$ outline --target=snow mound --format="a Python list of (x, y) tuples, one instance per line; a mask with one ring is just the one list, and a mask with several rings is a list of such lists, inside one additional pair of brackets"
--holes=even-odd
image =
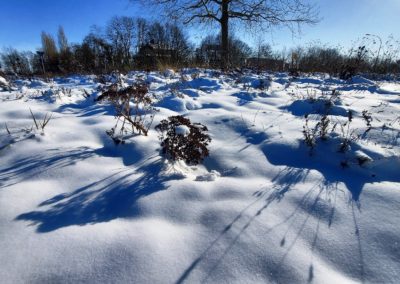
[(371, 85), (373, 86), (377, 84), (371, 80), (368, 79), (362, 76), (358, 75), (356, 75), (351, 78), (349, 82), (353, 84), (360, 84)]
[(180, 125), (175, 128), (175, 132), (177, 135), (181, 135), (185, 137), (189, 135), (190, 133), (190, 128), (185, 125)]
[(214, 181), (222, 175), (218, 172), (219, 171), (213, 170), (209, 173), (208, 173), (201, 175), (197, 176), (195, 180), (198, 181), (205, 181), (207, 182)]
[(148, 74), (145, 81), (147, 82), (145, 83), (156, 83), (161, 84), (165, 82), (165, 79), (164, 79), (159, 76), (155, 74)]
[(164, 77), (169, 78), (173, 78), (175, 75), (175, 71), (171, 69), (167, 69), (163, 71), (163, 73)]
[(9, 85), (8, 81), (3, 77), (0, 76), (0, 87), (8, 87)]
[(29, 84), (29, 88), (47, 87), (49, 86), (49, 84), (41, 80), (35, 79), (36, 80), (32, 80)]
[(208, 78), (197, 78), (187, 83), (190, 88), (198, 89), (202, 90), (211, 91), (215, 91), (220, 89), (221, 87), (219, 81), (220, 80)]

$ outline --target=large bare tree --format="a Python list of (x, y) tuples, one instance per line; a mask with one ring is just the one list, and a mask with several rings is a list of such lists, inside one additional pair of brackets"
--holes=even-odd
[(318, 21), (316, 11), (314, 6), (309, 4), (309, 0), (149, 0), (145, 3), (156, 4), (162, 6), (170, 17), (182, 19), (185, 24), (194, 23), (215, 23), (220, 26), (222, 59), (221, 66), (224, 70), (228, 66), (229, 56), (229, 25), (231, 21), (237, 21), (242, 24), (259, 27), (270, 28), (274, 26), (283, 25), (293, 28), (302, 24), (312, 24)]

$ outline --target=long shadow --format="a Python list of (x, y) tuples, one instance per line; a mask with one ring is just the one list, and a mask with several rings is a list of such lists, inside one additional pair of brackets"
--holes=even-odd
[(319, 99), (313, 102), (313, 101), (306, 99), (304, 100), (298, 100), (294, 101), (291, 105), (282, 107), (280, 109), (289, 111), (292, 115), (297, 116), (302, 116), (310, 114), (325, 114), (328, 110), (328, 114), (333, 115), (346, 117), (347, 113), (348, 114), (346, 109), (337, 105), (332, 105), (334, 106), (327, 107), (327, 101), (323, 100), (324, 99)]
[[(22, 181), (31, 179), (43, 172), (59, 169), (66, 167), (75, 165), (78, 162), (95, 156), (120, 158), (125, 166), (129, 166), (134, 164), (145, 158), (140, 150), (136, 149), (136, 145), (134, 143), (116, 146), (109, 142), (104, 147), (96, 149), (85, 147), (81, 147), (70, 149), (56, 148), (48, 149), (36, 154), (18, 159), (14, 163), (3, 168), (0, 166), (0, 189), (17, 184)], [(147, 160), (153, 158), (148, 156)]]
[(354, 207), (354, 203), (351, 204), (352, 208), (352, 214), (355, 232), (355, 237), (356, 235), (358, 249), (359, 257), (359, 270), (361, 283), (365, 283), (365, 270), (364, 266), (365, 266), (362, 244), (361, 243), (361, 239), (359, 226), (357, 220), (355, 213)]
[(4, 168), (0, 168), (0, 188), (3, 188), (14, 185), (24, 180), (30, 179), (34, 177), (38, 174), (45, 171), (66, 167), (74, 164), (80, 161), (96, 155), (96, 150), (86, 147), (80, 147), (75, 149), (49, 149), (37, 154), (17, 160), (11, 165)]
[(113, 115), (115, 114), (115, 110), (113, 108), (110, 104), (101, 104), (97, 103), (90, 99), (86, 99), (86, 100), (81, 102), (64, 104), (58, 107), (56, 111), (56, 112), (65, 113), (72, 113), (76, 115), (78, 117), (89, 117), (95, 115), (101, 115), (99, 114), (106, 115)]
[[(242, 235), (259, 216), (274, 202), (279, 202), (284, 198), (285, 194), (291, 190), (297, 183), (305, 179), (308, 173), (308, 170), (294, 169), (287, 168), (282, 171), (274, 178), (275, 186), (271, 188), (266, 188), (257, 191), (252, 195), (256, 198), (250, 203), (230, 222), (210, 244), (189, 266), (181, 275), (176, 282), (178, 284), (187, 282), (190, 275), (200, 266), (205, 265), (207, 273), (201, 282), (205, 284), (217, 269), (238, 241)], [(286, 217), (283, 221), (269, 228), (266, 233), (267, 234), (286, 223), (294, 217), (300, 208), (302, 203), (306, 201), (314, 188), (311, 188), (303, 197), (300, 203), (291, 214)], [(234, 235), (224, 250), (220, 253), (215, 253), (219, 244), (229, 233)], [(244, 225), (240, 225), (242, 219), (248, 218)], [(256, 208), (255, 213), (251, 214), (246, 212)], [(237, 233), (232, 232), (234, 227), (238, 229)]]
[(37, 225), (37, 232), (42, 233), (50, 232), (67, 226), (92, 224), (109, 221), (118, 218), (133, 218), (140, 215), (140, 209), (137, 205), (137, 201), (141, 198), (158, 191), (167, 189), (168, 187), (165, 183), (174, 177), (159, 175), (163, 166), (163, 162), (161, 158), (153, 159), (140, 168), (140, 173), (133, 170), (127, 170), (108, 176), (102, 180), (91, 183), (77, 189), (71, 193), (55, 196), (39, 204), (39, 207), (47, 207), (46, 209), (29, 212), (17, 216), (16, 220), (30, 221), (32, 225)]
[[(224, 260), (243, 234), (258, 217), (274, 202), (281, 202), (287, 193), (291, 191), (297, 184), (303, 182), (309, 173), (310, 169), (305, 169), (286, 167), (277, 174), (273, 180), (274, 186), (263, 190), (259, 190), (253, 193), (255, 200), (245, 207), (219, 234), (210, 244), (188, 267), (180, 276), (176, 283), (190, 282), (189, 278), (195, 271), (200, 269), (207, 272), (201, 283), (205, 283), (209, 281), (214, 272), (218, 269)], [(317, 182), (302, 196), (297, 205), (283, 220), (267, 229), (264, 235), (269, 234), (276, 229), (285, 225), (289, 226), (280, 242), (281, 247), (285, 246), (285, 242), (286, 236), (291, 228), (295, 225), (299, 211), (304, 210), (303, 206), (307, 206), (308, 215), (301, 223), (295, 238), (291, 241), (282, 257), (271, 268), (270, 272), (280, 279), (285, 281), (289, 279), (285, 273), (291, 272), (282, 266), (289, 253), (304, 230), (307, 223), (312, 216), (316, 217), (318, 222), (312, 245), (312, 251), (314, 251), (318, 237), (320, 223), (323, 219), (331, 226), (334, 216), (337, 190), (337, 183), (332, 184), (321, 179), (321, 181)], [(327, 191), (334, 196), (331, 202), (331, 209), (326, 212), (321, 212), (317, 206), (322, 193)], [(314, 268), (311, 262), (308, 273), (308, 283), (312, 282), (314, 275)], [(222, 253), (218, 248), (227, 238), (229, 241)]]
[[(369, 152), (364, 149), (375, 161), (379, 161), (378, 165), (372, 169), (362, 168), (357, 165), (352, 166), (349, 168), (341, 168), (341, 161), (349, 158), (344, 153), (332, 153), (331, 145), (321, 143), (318, 153), (312, 156), (309, 155), (309, 150), (305, 145), (300, 143), (298, 147), (290, 145), (267, 143), (262, 146), (262, 150), (268, 161), (274, 165), (284, 166), (295, 169), (300, 169), (315, 170), (322, 174), (326, 184), (333, 184), (344, 183), (346, 187), (350, 192), (353, 201), (359, 202), (360, 195), (365, 184), (385, 181), (400, 182), (400, 176), (392, 168), (399, 164), (400, 162), (394, 158), (386, 158), (375, 153)], [(356, 145), (352, 145), (354, 151), (360, 148)], [(382, 166), (382, 163), (386, 163), (388, 166)], [(329, 156), (323, 155), (328, 152)]]

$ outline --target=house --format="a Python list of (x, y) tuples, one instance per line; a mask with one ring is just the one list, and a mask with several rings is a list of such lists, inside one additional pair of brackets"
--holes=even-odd
[(204, 44), (201, 48), (201, 53), (203, 57), (203, 59), (208, 65), (213, 67), (220, 66), (222, 55), (221, 46), (217, 44)]
[(247, 68), (253, 68), (261, 70), (282, 71), (286, 70), (287, 69), (287, 65), (284, 60), (278, 59), (266, 58), (250, 57), (252, 58), (247, 58), (245, 64)]
[(135, 57), (135, 61), (139, 68), (156, 68), (160, 63), (163, 64), (171, 63), (176, 56), (177, 52), (173, 49), (171, 49), (162, 45), (153, 43), (148, 43), (141, 46), (136, 56)]

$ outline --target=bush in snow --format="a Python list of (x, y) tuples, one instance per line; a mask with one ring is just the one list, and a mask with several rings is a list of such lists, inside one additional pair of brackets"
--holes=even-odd
[[(44, 134), (44, 130), (47, 125), (51, 119), (52, 118), (52, 114), (50, 114), (50, 115), (46, 113), (45, 118), (44, 116), (43, 120), (38, 120), (34, 115), (31, 109), (29, 109), (32, 117), (32, 119), (36, 128), (36, 130), (41, 130), (42, 132), (42, 134)], [(10, 135), (10, 132), (7, 127), (7, 131)]]
[(356, 135), (356, 130), (350, 127), (351, 124), (353, 120), (353, 112), (349, 109), (347, 119), (348, 119), (344, 124), (340, 124), (341, 134), (342, 141), (340, 145), (339, 151), (343, 153), (350, 149), (350, 144), (355, 141), (359, 139), (359, 136)]
[[(131, 133), (135, 133), (136, 130), (139, 135), (143, 134), (143, 135), (147, 136), (148, 130), (153, 122), (155, 109), (152, 105), (152, 98), (145, 83), (139, 82), (131, 86), (119, 89), (117, 84), (112, 85), (103, 93), (98, 97), (97, 101), (108, 101), (112, 103), (115, 108), (117, 121), (115, 125), (107, 134), (110, 135), (116, 144), (123, 142), (122, 136), (130, 131)], [(122, 121), (122, 125), (118, 126), (120, 121)], [(119, 128), (119, 134), (117, 131)]]
[(310, 156), (312, 153), (312, 151), (316, 145), (318, 128), (318, 123), (314, 128), (310, 128), (309, 123), (308, 115), (305, 115), (305, 125), (303, 126), (303, 130), (304, 140), (305, 144), (310, 148)]
[[(331, 137), (338, 138), (340, 142), (337, 150), (341, 153), (345, 153), (351, 150), (351, 145), (361, 139), (366, 139), (368, 134), (373, 128), (371, 123), (373, 119), (371, 113), (367, 110), (362, 111), (361, 115), (361, 119), (363, 119), (366, 125), (366, 129), (354, 128), (351, 126), (354, 119), (354, 114), (352, 110), (349, 110), (347, 114), (347, 119), (343, 121), (336, 119), (338, 121), (332, 125), (331, 120), (327, 114), (321, 115), (313, 127), (309, 125), (309, 116), (305, 114), (305, 123), (303, 127), (303, 135), (305, 144), (310, 148), (310, 154), (311, 154), (319, 141), (325, 141)], [(369, 161), (369, 159), (364, 157), (356, 157), (360, 166)]]
[(199, 123), (192, 123), (189, 119), (182, 116), (171, 116), (166, 120), (162, 120), (159, 125), (156, 126), (156, 130), (160, 132), (160, 137), (163, 154), (172, 160), (183, 160), (189, 164), (199, 164), (203, 159), (209, 155), (209, 151), (207, 147), (211, 140), (210, 136), (204, 132), (208, 131), (207, 127)]

